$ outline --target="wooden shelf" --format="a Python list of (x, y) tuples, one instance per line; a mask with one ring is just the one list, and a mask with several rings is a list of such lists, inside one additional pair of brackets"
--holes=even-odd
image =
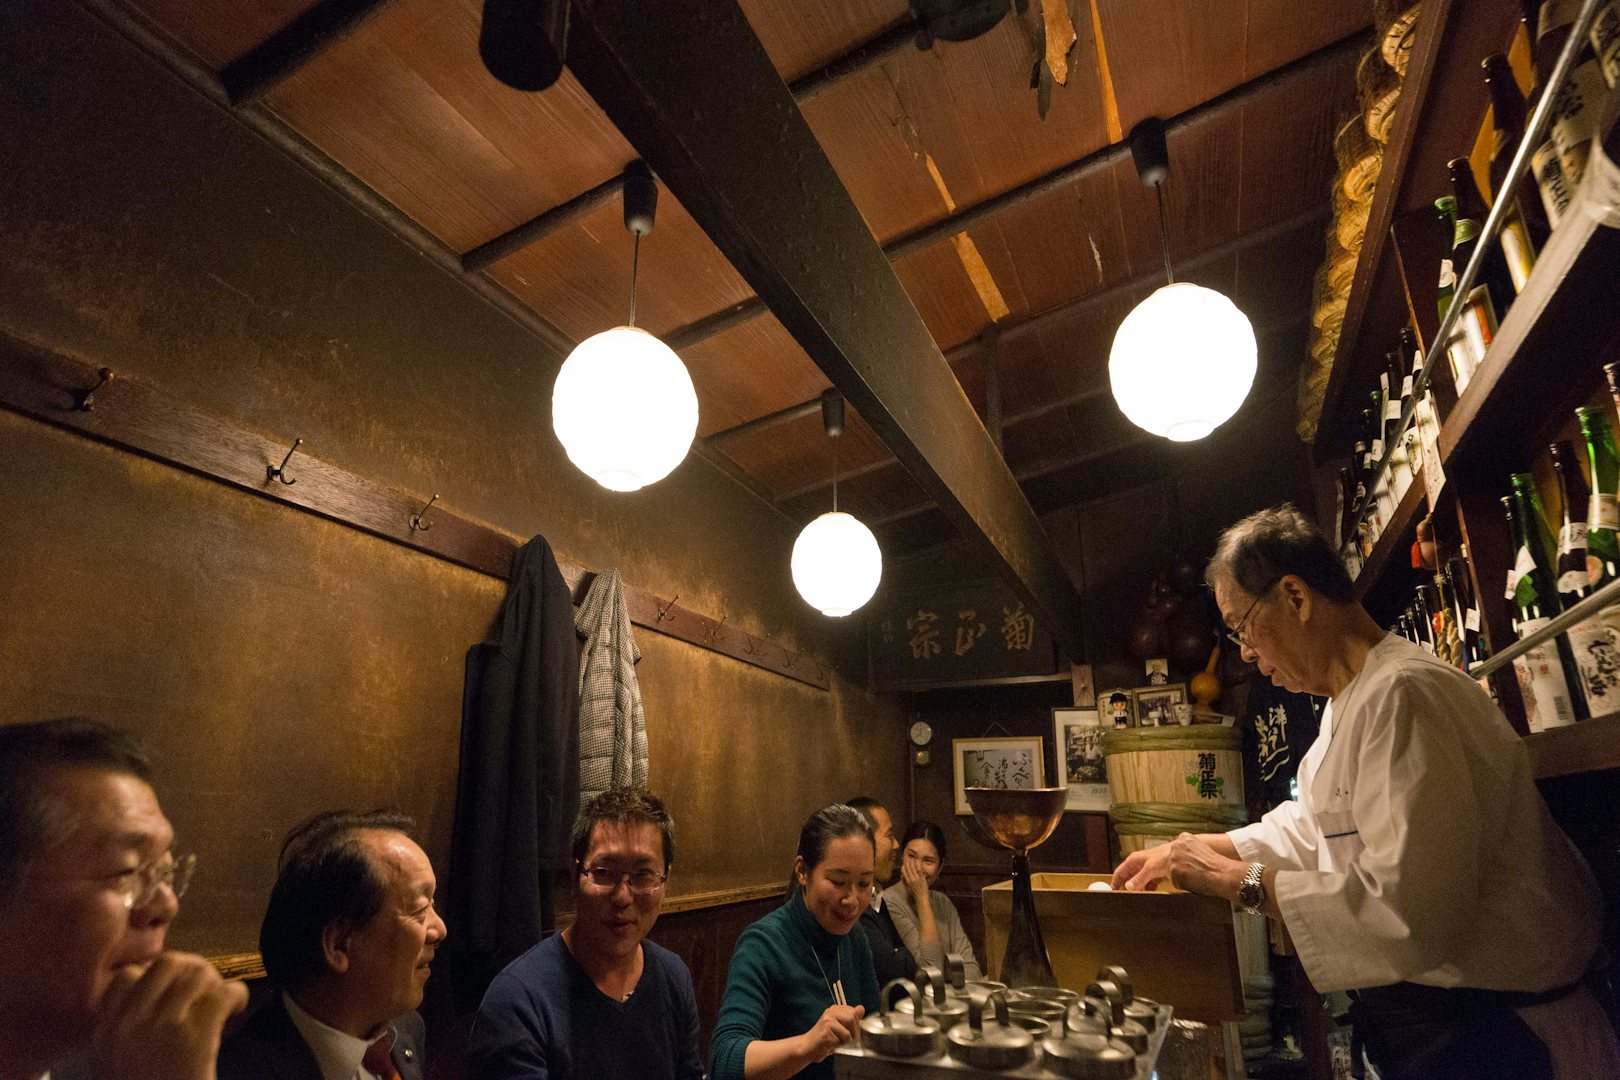
[(1524, 741), (1529, 752), (1534, 775), (1539, 780), (1590, 772), (1620, 768), (1620, 713), (1525, 736)]
[(1415, 537), (1415, 527), (1425, 508), (1424, 478), (1421, 471), (1413, 479), (1355, 580), (1354, 598), (1379, 619), (1381, 607), (1394, 597), (1396, 583), (1410, 578), (1413, 572), (1410, 568), (1410, 550)]
[(1357, 410), (1347, 407), (1348, 394), (1376, 383), (1384, 352), (1392, 347), (1409, 314), (1390, 227), (1397, 218), (1431, 206), (1435, 198), (1449, 191), (1448, 161), (1470, 154), (1489, 99), (1479, 65), (1486, 55), (1507, 49), (1519, 24), (1521, 6), (1509, 0), (1424, 0), (1393, 126), (1372, 203), (1322, 411), (1317, 446), (1345, 450), (1353, 443)]
[(1512, 305), (1483, 361), (1442, 426), (1438, 442), (1448, 481), (1455, 475), (1499, 480), (1505, 490), (1508, 473), (1523, 468), (1531, 453), (1543, 448), (1526, 444), (1540, 427), (1523, 419), (1540, 418), (1574, 406), (1596, 380), (1602, 363), (1613, 358), (1603, 346), (1620, 334), (1620, 303), (1616, 303), (1616, 282), (1620, 280), (1620, 230), (1600, 226), (1592, 215), (1572, 208), (1570, 215), (1552, 235), (1524, 289)]

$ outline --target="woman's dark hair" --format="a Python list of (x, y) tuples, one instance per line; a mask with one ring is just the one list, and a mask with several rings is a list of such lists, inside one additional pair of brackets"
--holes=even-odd
[(1291, 504), (1284, 504), (1252, 514), (1226, 529), (1206, 570), (1206, 581), (1212, 589), (1221, 580), (1229, 581), (1256, 599), (1286, 574), (1298, 577), (1315, 592), (1332, 601), (1349, 604), (1353, 598), (1353, 584), (1346, 569), (1322, 532)]
[(905, 831), (899, 846), (902, 854), (909, 843), (918, 839), (926, 840), (935, 847), (940, 863), (943, 864), (946, 858), (946, 844), (944, 834), (939, 826), (930, 821), (921, 820), (913, 822)]
[(292, 828), (283, 844), (276, 878), (260, 931), (260, 949), (267, 974), (283, 989), (297, 990), (328, 971), (321, 936), (335, 920), (357, 928), (372, 920), (383, 906), (387, 887), (360, 837), (363, 831), (380, 830), (410, 835), (415, 823), (409, 816), (378, 809), (370, 812), (330, 811), (317, 814)]
[(858, 836), (863, 837), (876, 848), (873, 829), (859, 811), (845, 804), (834, 804), (816, 811), (806, 822), (801, 831), (796, 854), (804, 863), (807, 874), (824, 860), (829, 846), (835, 840)]

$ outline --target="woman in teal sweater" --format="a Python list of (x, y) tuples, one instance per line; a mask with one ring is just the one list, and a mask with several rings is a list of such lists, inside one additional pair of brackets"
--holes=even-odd
[(873, 894), (875, 848), (872, 832), (861, 814), (848, 806), (832, 805), (814, 813), (801, 831), (794, 869), (794, 888), (784, 905), (748, 927), (737, 942), (711, 1046), (710, 1080), (784, 1080), (789, 1077), (832, 1078), (832, 1050), (856, 1037), (861, 1016), (878, 1008), (879, 993), (870, 950), (857, 925)]

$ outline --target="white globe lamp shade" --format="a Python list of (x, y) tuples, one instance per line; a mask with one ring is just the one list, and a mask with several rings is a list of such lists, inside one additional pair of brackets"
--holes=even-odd
[(807, 602), (827, 616), (846, 616), (866, 603), (873, 595), (881, 579), (882, 557), (875, 537), (869, 528), (849, 514), (835, 511), (823, 514), (805, 527), (795, 542), (791, 558), (791, 572), (797, 590)]
[(1206, 437), (1238, 410), (1251, 388), (1257, 368), (1257, 343), (1249, 319), (1222, 293), (1189, 283), (1172, 283), (1158, 289), (1127, 315), (1116, 332), (1110, 355), (1109, 370), (1112, 392), (1120, 409), (1136, 426), (1173, 441), (1192, 441)]
[(621, 326), (596, 334), (579, 343), (564, 362), (554, 386), (552, 402), (553, 428), (572, 462), (606, 489), (623, 492), (634, 491), (663, 478), (686, 457), (697, 428), (698, 404), (690, 375), (677, 355), (659, 339), (637, 327)]

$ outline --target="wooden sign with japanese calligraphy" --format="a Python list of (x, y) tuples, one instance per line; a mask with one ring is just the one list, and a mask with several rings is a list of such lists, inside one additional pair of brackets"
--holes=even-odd
[(1042, 621), (1007, 587), (995, 579), (967, 583), (899, 588), (885, 592), (873, 601), (869, 629), (869, 655), (872, 689), (891, 690), (1011, 677), (1049, 675), (1057, 671), (1055, 643)]

